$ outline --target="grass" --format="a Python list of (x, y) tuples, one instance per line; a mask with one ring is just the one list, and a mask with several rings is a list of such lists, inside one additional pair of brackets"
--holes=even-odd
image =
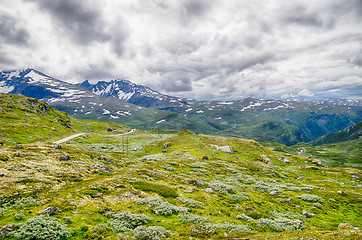
[[(48, 206), (58, 207), (61, 211), (51, 217), (66, 227), (71, 235), (70, 239), (113, 239), (138, 237), (142, 239), (145, 235), (166, 236), (170, 239), (226, 239), (230, 238), (269, 239), (293, 239), (304, 238), (327, 239), (361, 239), (361, 229), (349, 228), (338, 228), (340, 223), (349, 223), (361, 228), (362, 172), (357, 168), (321, 167), (305, 152), (299, 154), (301, 148), (307, 149), (308, 144), (288, 148), (282, 145), (264, 146), (253, 140), (197, 134), (189, 131), (173, 132), (156, 131), (152, 132), (140, 131), (127, 135), (129, 151), (123, 149), (125, 137), (116, 134), (129, 131), (128, 127), (111, 123), (83, 122), (70, 118), (71, 127), (50, 136), (45, 134), (37, 141), (28, 141), (28, 132), (13, 134), (7, 124), (1, 124), (0, 128), (6, 129), (6, 140), (0, 148), (0, 227), (9, 224), (19, 225), (28, 221)], [(125, 212), (130, 219), (143, 213), (148, 220), (142, 227), (125, 230), (113, 215)], [(63, 144), (61, 149), (54, 149), (49, 141), (69, 135), (74, 131), (83, 131), (87, 134)], [(296, 219), (303, 222), (303, 228), (291, 232), (282, 230), (291, 228), (289, 223), (297, 223)], [(227, 153), (215, 149), (210, 145), (231, 146), (234, 153)], [(46, 120), (47, 116), (34, 114), (46, 128), (50, 124), (61, 124)], [(113, 171), (105, 172), (92, 165), (106, 166)], [(302, 214), (303, 210), (316, 215), (308, 219)], [(71, 158), (65, 161), (59, 159), (58, 155), (67, 155)], [(106, 132), (107, 126), (116, 128), (118, 132)], [(14, 143), (22, 143), (23, 148), (14, 150)], [(36, 132), (35, 125), (29, 125), (27, 130)], [(15, 108), (18, 113), (22, 118), (24, 113)], [(147, 204), (136, 204), (140, 201), (148, 201)], [(211, 192), (204, 191), (211, 187), (215, 190)], [(271, 195), (272, 190), (278, 194)]]

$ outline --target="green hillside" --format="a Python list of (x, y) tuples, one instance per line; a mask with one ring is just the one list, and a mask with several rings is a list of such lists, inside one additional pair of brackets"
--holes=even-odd
[[(24, 111), (31, 108), (24, 103), (21, 108), (17, 102), (32, 100), (11, 95), (0, 106), (8, 116), (12, 112), (15, 124), (16, 116), (30, 123), (36, 117), (44, 128), (54, 126), (64, 131), (54, 135), (40, 134), (37, 141), (29, 140), (29, 134), (37, 134), (35, 123), (27, 125), (27, 132), (18, 131), (13, 135), (3, 117), (0, 124), (4, 141), (0, 149), (0, 235), (9, 239), (312, 239), (361, 239), (362, 186), (360, 182), (362, 171), (354, 168), (326, 168), (317, 159), (296, 153), (282, 151), (275, 146), (264, 147), (253, 140), (197, 134), (186, 130), (177, 133), (158, 129), (147, 132), (138, 130), (123, 136), (130, 129), (121, 125), (111, 125), (120, 130), (109, 132), (106, 127), (110, 124), (75, 120), (64, 114), (51, 110), (44, 116), (33, 111), (24, 116)], [(86, 134), (55, 147), (50, 141), (72, 134), (77, 131), (82, 131)], [(69, 120), (71, 125), (63, 126), (59, 116)], [(22, 147), (14, 147), (21, 139)], [(11, 108), (4, 107), (13, 104)]]
[(337, 132), (328, 134), (312, 142), (311, 143), (311, 144), (316, 145), (328, 144), (333, 143), (342, 142), (359, 139), (362, 138), (362, 121), (359, 121), (359, 122)]

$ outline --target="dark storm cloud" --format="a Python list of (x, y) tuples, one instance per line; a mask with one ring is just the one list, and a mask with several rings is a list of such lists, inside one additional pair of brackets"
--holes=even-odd
[(282, 20), (285, 24), (289, 24), (291, 23), (308, 26), (314, 26), (319, 27), (323, 26), (323, 22), (319, 15), (310, 11), (307, 10), (306, 7), (302, 6), (299, 6), (288, 9), (288, 11), (284, 13), (286, 15), (282, 16)]
[(15, 17), (5, 14), (1, 14), (0, 17), (0, 39), (5, 42), (12, 45), (27, 46), (29, 43), (29, 34), (26, 29), (23, 28), (19, 26), (15, 18)]
[(63, 30), (70, 34), (71, 38), (75, 41), (80, 44), (88, 44), (94, 42), (103, 42), (111, 40), (111, 35), (107, 33), (105, 29), (106, 25), (99, 10), (88, 1), (60, 0), (27, 0), (32, 2), (37, 3), (40, 9), (45, 11), (49, 13), (52, 18), (55, 22), (55, 27), (60, 26), (62, 30)]
[(103, 63), (93, 64), (95, 63), (88, 64), (87, 68), (81, 70), (77, 69), (75, 71), (76, 74), (81, 76), (85, 79), (90, 80), (109, 80), (114, 78), (114, 76), (112, 73), (114, 68), (114, 64), (108, 61), (104, 61)]
[(1, 67), (6, 66), (14, 65), (15, 64), (15, 60), (14, 62), (5, 52), (0, 52), (0, 70), (1, 68)]
[(183, 6), (187, 12), (188, 15), (193, 16), (200, 16), (204, 14), (210, 7), (212, 3), (212, 1), (198, 0), (186, 0)]

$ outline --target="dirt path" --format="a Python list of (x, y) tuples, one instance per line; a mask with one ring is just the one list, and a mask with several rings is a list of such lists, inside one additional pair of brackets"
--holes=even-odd
[(82, 135), (87, 134), (85, 133), (77, 133), (79, 134), (75, 134), (59, 140), (53, 142), (54, 144), (58, 144), (63, 143), (70, 140), (74, 138), (76, 138)]

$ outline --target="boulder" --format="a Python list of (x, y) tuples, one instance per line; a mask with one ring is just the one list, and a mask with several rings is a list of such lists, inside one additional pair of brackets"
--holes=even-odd
[(51, 148), (60, 149), (62, 149), (62, 146), (58, 144), (54, 144), (56, 145), (51, 146)]
[(207, 193), (213, 193), (213, 190), (210, 188), (206, 188), (205, 191)]
[(23, 149), (23, 145), (19, 144), (17, 144), (13, 147), (16, 149)]
[(272, 196), (275, 196), (279, 194), (279, 192), (274, 190), (273, 192), (272, 190), (269, 194)]
[(287, 164), (290, 164), (290, 160), (288, 158), (284, 158), (283, 162)]
[(71, 159), (70, 156), (66, 155), (62, 155), (58, 156), (59, 160), (61, 160), (66, 161)]
[(338, 226), (338, 228), (354, 228), (355, 226), (350, 223), (340, 223)]
[(129, 192), (127, 192), (125, 193), (121, 195), (120, 194), (120, 199), (126, 199), (132, 198), (136, 198), (140, 197), (136, 194)]
[(41, 211), (39, 214), (52, 215), (56, 214), (54, 213), (59, 213), (60, 211), (61, 210), (57, 207), (56, 207), (51, 206)]
[(213, 145), (211, 144), (209, 145), (217, 150), (222, 151), (226, 153), (233, 153), (233, 150), (231, 146), (223, 146)]
[(256, 211), (253, 207), (247, 207), (246, 210), (247, 212)]
[(107, 166), (98, 164), (94, 164), (89, 167), (91, 168), (98, 168), (100, 171), (105, 172), (112, 172), (113, 170)]
[(311, 218), (315, 216), (315, 214), (307, 212), (306, 210), (303, 210), (302, 213), (306, 218)]
[(208, 156), (204, 155), (202, 158), (202, 160), (208, 160), (209, 159)]
[(97, 198), (103, 196), (103, 193), (97, 193), (91, 196), (94, 198)]

